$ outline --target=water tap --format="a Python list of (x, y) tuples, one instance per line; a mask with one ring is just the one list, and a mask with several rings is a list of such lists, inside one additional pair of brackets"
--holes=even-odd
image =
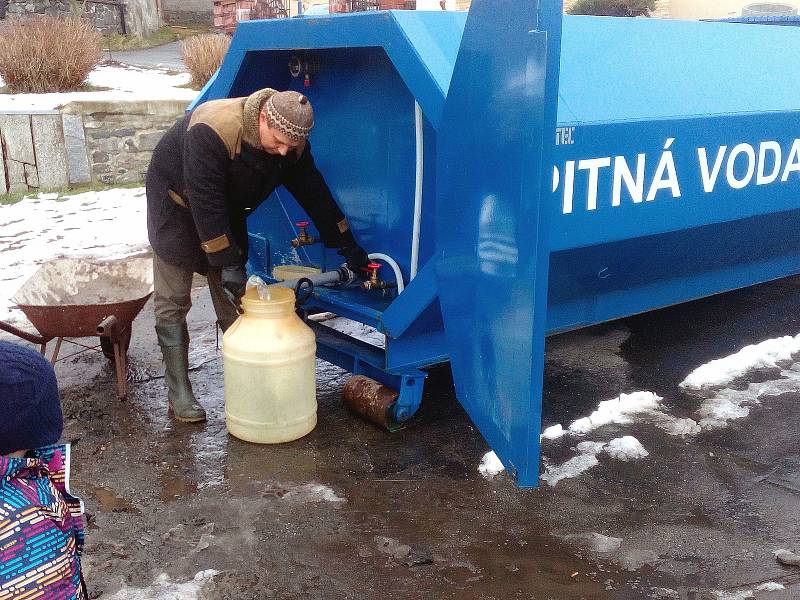
[(299, 229), (299, 233), (297, 237), (291, 240), (291, 245), (295, 248), (299, 247), (313, 244), (317, 242), (315, 238), (311, 236), (307, 233), (306, 228), (310, 223), (307, 221), (301, 221), (296, 223), (296, 225)]
[(396, 284), (381, 280), (379, 276), (379, 271), (382, 265), (376, 262), (370, 262), (366, 268), (369, 272), (369, 279), (363, 282), (361, 287), (365, 290), (385, 290), (394, 287)]

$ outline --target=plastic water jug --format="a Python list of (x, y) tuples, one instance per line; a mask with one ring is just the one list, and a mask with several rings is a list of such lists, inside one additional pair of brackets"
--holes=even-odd
[(243, 314), (223, 335), (225, 406), (227, 428), (231, 434), (246, 441), (258, 443), (282, 443), (300, 438), (314, 429), (317, 419), (315, 369), (316, 342), (314, 332), (295, 314), (295, 293), (289, 288), (269, 287), (269, 297), (260, 298), (258, 288), (251, 287), (242, 299)]

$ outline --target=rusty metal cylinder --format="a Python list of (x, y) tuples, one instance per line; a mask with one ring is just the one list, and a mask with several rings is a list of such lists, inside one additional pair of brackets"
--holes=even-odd
[(391, 431), (397, 430), (400, 426), (394, 416), (394, 406), (399, 396), (399, 392), (365, 376), (357, 375), (350, 378), (345, 384), (342, 393), (344, 403), (347, 408), (369, 420)]

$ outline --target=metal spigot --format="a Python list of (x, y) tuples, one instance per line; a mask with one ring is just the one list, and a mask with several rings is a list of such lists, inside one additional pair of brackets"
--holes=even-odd
[(361, 286), (363, 290), (383, 290), (391, 288), (395, 286), (395, 284), (381, 280), (379, 276), (379, 271), (382, 266), (380, 263), (372, 262), (367, 265), (366, 269), (369, 270), (369, 279), (363, 282)]
[(307, 233), (306, 228), (310, 223), (307, 221), (301, 221), (296, 223), (296, 226), (300, 229), (299, 233), (297, 237), (291, 240), (291, 245), (295, 248), (308, 245), (314, 244), (317, 240), (311, 236)]

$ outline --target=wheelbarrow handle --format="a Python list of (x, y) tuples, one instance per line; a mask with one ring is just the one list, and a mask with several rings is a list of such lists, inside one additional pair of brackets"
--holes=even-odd
[(42, 336), (30, 333), (13, 326), (6, 322), (0, 320), (0, 329), (20, 338), (37, 345), (45, 345), (53, 338), (46, 338)]

